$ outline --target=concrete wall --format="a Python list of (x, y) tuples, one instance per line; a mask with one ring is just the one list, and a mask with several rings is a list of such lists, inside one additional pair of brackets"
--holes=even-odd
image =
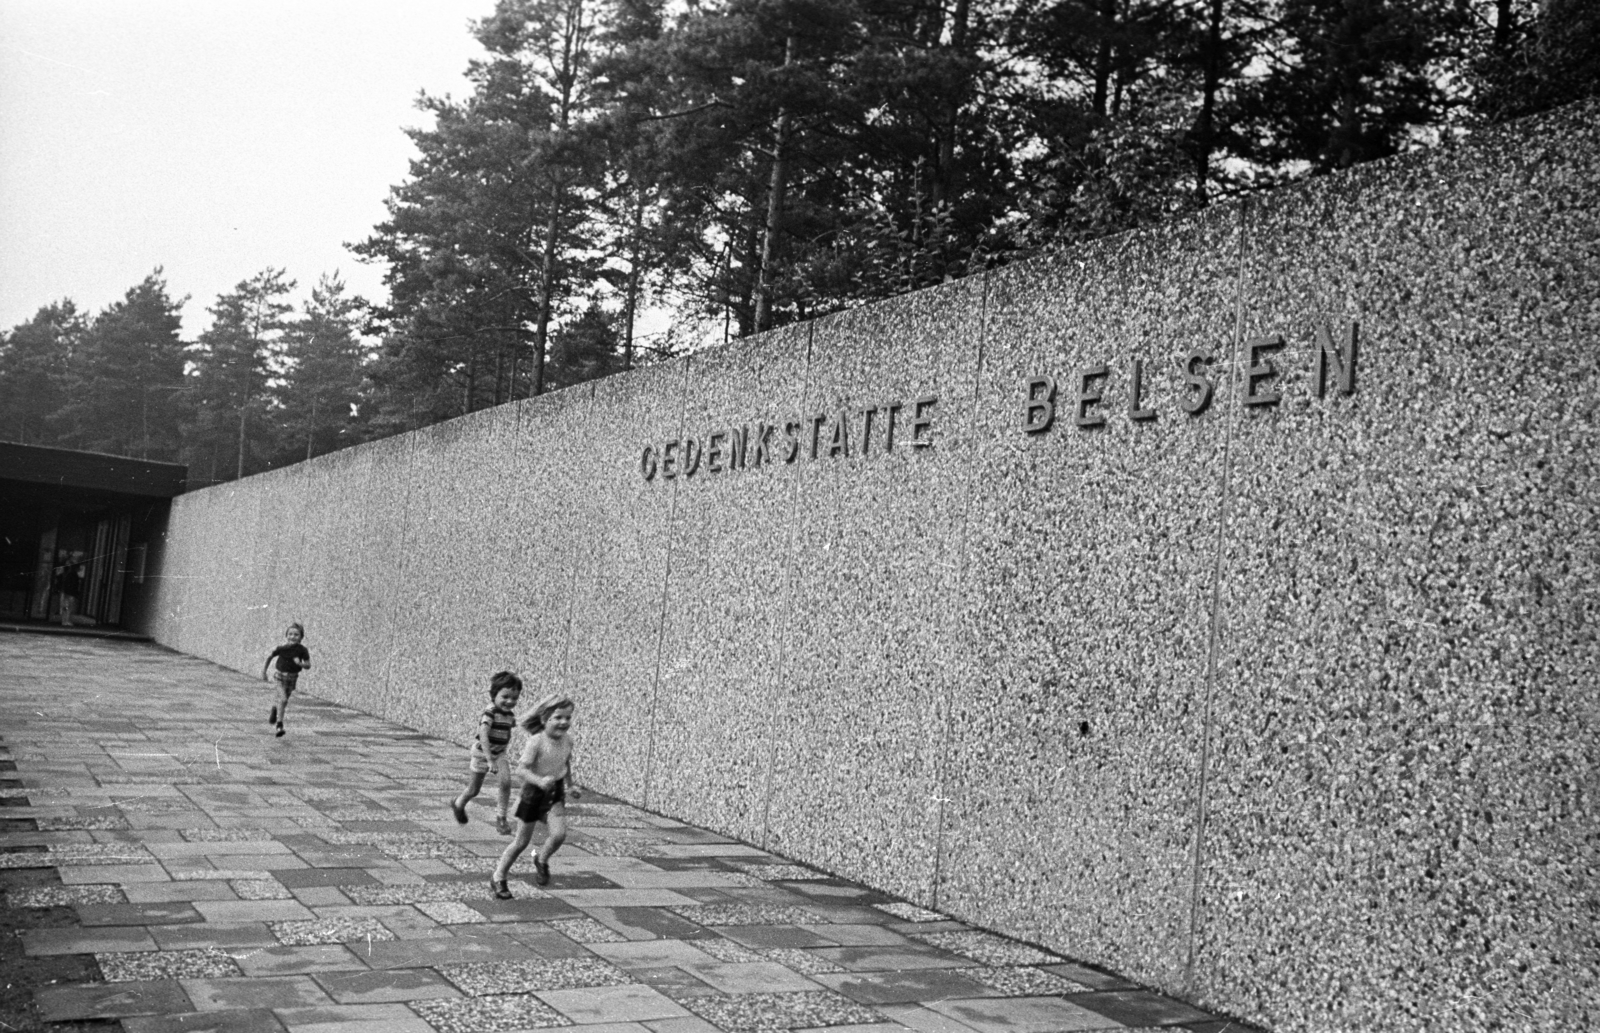
[[(305, 621), (316, 665), (306, 689), (465, 742), (490, 672), (504, 666), (577, 695), (583, 779), (645, 806), (699, 822), (1280, 1030), (1546, 1029), (1600, 1022), (1597, 568), (1600, 564), (1600, 109), (1593, 104), (1134, 235), (847, 313), (178, 499), (172, 517), (157, 640), (245, 671), (256, 670), (290, 618)], [(850, 456), (808, 455), (743, 469), (644, 479), (646, 444), (878, 406), (867, 454), (854, 416)], [(1355, 393), (1313, 385), (1320, 332), (1336, 351), (1353, 327), (1359, 342)], [(1193, 348), (1213, 352), (1214, 401), (1191, 416), (1178, 370)], [(1277, 375), (1254, 385), (1282, 401), (1247, 408), (1248, 341), (1275, 333)], [(1101, 428), (1076, 427), (1077, 370), (1108, 363)], [(1022, 429), (1027, 378), (1058, 381), (1056, 425), (1036, 435)], [(928, 449), (910, 446), (912, 399), (935, 395)], [(1153, 420), (1126, 411), (1136, 358)], [(897, 442), (886, 452), (887, 404), (898, 402)]]

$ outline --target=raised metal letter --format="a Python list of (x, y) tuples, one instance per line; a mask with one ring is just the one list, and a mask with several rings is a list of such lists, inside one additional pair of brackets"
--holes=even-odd
[[(937, 403), (937, 396), (929, 396), (916, 397), (913, 402), (913, 418), (911, 422), (911, 435), (913, 448), (923, 448), (932, 446), (931, 431), (932, 419), (931, 415), (924, 415), (924, 410), (933, 408)], [(925, 429), (931, 433), (928, 438), (923, 438), (922, 433)]]
[[(1052, 426), (1055, 414), (1056, 384), (1052, 377), (1045, 376), (1029, 377), (1025, 383), (1025, 401), (1022, 428), (1028, 434), (1045, 432)], [(1041, 388), (1044, 393), (1040, 395)]]
[(1315, 390), (1318, 398), (1324, 398), (1328, 363), (1332, 362), (1335, 367), (1340, 393), (1351, 396), (1355, 391), (1358, 336), (1358, 324), (1352, 320), (1346, 332), (1342, 354), (1336, 346), (1328, 329), (1323, 324), (1316, 327), (1318, 343), (1317, 356), (1314, 373)]
[(1076, 425), (1083, 428), (1102, 427), (1105, 423), (1104, 414), (1089, 415), (1089, 407), (1101, 400), (1102, 390), (1090, 390), (1090, 381), (1108, 376), (1109, 372), (1108, 366), (1102, 364), (1082, 370), (1079, 376), (1079, 388), (1076, 395), (1075, 408), (1076, 412), (1075, 419)]
[(1264, 353), (1284, 348), (1285, 342), (1281, 334), (1274, 334), (1250, 339), (1245, 344), (1247, 360), (1249, 364), (1244, 372), (1245, 389), (1243, 401), (1244, 406), (1256, 406), (1273, 405), (1281, 401), (1281, 393), (1276, 391), (1257, 391), (1256, 382), (1275, 376), (1278, 371), (1269, 358), (1265, 357)]
[(848, 410), (841, 410), (837, 416), (829, 446), (829, 457), (843, 456), (847, 458), (850, 456), (850, 449), (848, 431)]
[(897, 414), (903, 406), (899, 403), (893, 403), (888, 405), (880, 407), (879, 411), (887, 413), (888, 417), (886, 427), (885, 452), (892, 452), (894, 443), (894, 436)]
[(1144, 421), (1156, 419), (1157, 414), (1154, 408), (1142, 407), (1142, 360), (1135, 359), (1133, 363), (1128, 414), (1130, 419), (1134, 421)]
[(1181, 407), (1191, 415), (1198, 415), (1204, 412), (1211, 402), (1214, 389), (1214, 383), (1195, 369), (1196, 363), (1209, 363), (1215, 360), (1209, 352), (1202, 349), (1196, 349), (1188, 353), (1181, 367), (1184, 372), (1183, 378), (1185, 382), (1198, 388), (1198, 394), (1185, 393), (1180, 400)]
[(771, 438), (777, 429), (776, 425), (768, 425), (764, 423), (758, 423), (755, 442), (755, 449), (750, 465), (755, 466), (772, 461), (772, 445)]

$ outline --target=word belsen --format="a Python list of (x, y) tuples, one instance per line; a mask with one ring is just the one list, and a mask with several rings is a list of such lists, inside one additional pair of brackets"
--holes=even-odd
[[(1283, 397), (1273, 384), (1280, 372), (1270, 356), (1286, 347), (1284, 335), (1277, 333), (1247, 339), (1243, 345), (1244, 359), (1242, 405), (1249, 408), (1276, 405)], [(1357, 325), (1352, 322), (1338, 343), (1326, 327), (1316, 327), (1316, 354), (1312, 382), (1316, 397), (1324, 397), (1331, 371), (1341, 394), (1349, 395), (1355, 392)], [(1072, 377), (1073, 392), (1063, 400), (1070, 405), (1073, 422), (1080, 428), (1098, 428), (1106, 425), (1104, 386), (1111, 371), (1105, 364), (1079, 369)], [(1216, 357), (1201, 347), (1188, 352), (1178, 367), (1182, 384), (1178, 396), (1178, 407), (1193, 417), (1208, 409), (1217, 386), (1206, 370)], [(1021, 430), (1032, 435), (1045, 432), (1055, 423), (1058, 404), (1058, 383), (1050, 376), (1032, 376), (1025, 381)], [(1133, 360), (1128, 381), (1127, 416), (1136, 423), (1155, 419), (1158, 411), (1143, 404), (1144, 362)]]
[(878, 452), (888, 454), (899, 448), (922, 449), (932, 446), (933, 412), (939, 399), (929, 394), (913, 399), (771, 423), (762, 422), (712, 431), (702, 438), (688, 437), (644, 446), (639, 465), (644, 479), (692, 477), (700, 473), (717, 474), (778, 463), (791, 464), (801, 459), (866, 457)]

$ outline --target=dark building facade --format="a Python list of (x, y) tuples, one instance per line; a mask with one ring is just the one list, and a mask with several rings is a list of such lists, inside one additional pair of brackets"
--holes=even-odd
[(142, 608), (148, 591), (147, 564), (163, 533), (171, 499), (185, 490), (186, 466), (88, 452), (0, 442), (0, 621), (12, 623), (60, 623), (88, 627), (123, 627)]

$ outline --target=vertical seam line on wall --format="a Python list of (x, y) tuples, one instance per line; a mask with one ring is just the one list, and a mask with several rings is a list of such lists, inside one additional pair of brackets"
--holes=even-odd
[[(658, 633), (647, 728), (645, 769), (642, 790), (645, 808), (650, 809), (658, 704), (668, 607), (670, 597), (672, 560), (676, 538), (676, 515), (679, 490), (675, 479), (671, 488), (667, 527), (667, 551), (658, 616)], [(679, 419), (678, 436), (681, 440), (686, 421), (686, 412), (689, 381), (693, 355), (684, 357), (683, 376), (678, 405)]]
[[(578, 583), (578, 575), (582, 562), (581, 556), (589, 554), (586, 550), (573, 550), (573, 557), (570, 574), (568, 607), (563, 636), (560, 670), (562, 683), (570, 689), (572, 682), (569, 666), (571, 655), (572, 632)], [(589, 416), (592, 416), (597, 394), (596, 382), (590, 381), (588, 387)], [(520, 431), (523, 411), (519, 411), (517, 440), (520, 445), (522, 435)], [(586, 418), (581, 423), (592, 426), (592, 419)]]
[[(786, 690), (785, 679), (790, 637), (789, 626), (782, 616), (787, 613), (793, 583), (794, 537), (798, 508), (794, 502), (799, 493), (800, 470), (796, 467), (790, 489), (790, 504), (787, 508), (783, 553), (784, 561), (783, 582), (777, 610), (779, 648), (774, 681), (774, 692), (783, 696), (781, 701), (786, 710), (789, 694)], [(767, 762), (762, 797), (762, 812), (759, 845), (765, 850), (771, 842), (770, 814), (775, 773), (780, 707), (773, 707), (769, 711)], [(813, 352), (815, 319), (806, 322), (806, 344), (805, 363), (801, 380), (800, 408), (803, 413), (810, 382), (810, 368)]]
[(1207, 828), (1210, 755), (1213, 723), (1212, 710), (1215, 687), (1222, 604), (1221, 576), (1223, 552), (1226, 546), (1231, 496), (1231, 445), (1235, 427), (1243, 414), (1239, 411), (1242, 337), (1246, 287), (1249, 207), (1248, 200), (1240, 203), (1238, 223), (1239, 242), (1236, 254), (1235, 293), (1235, 323), (1229, 365), (1230, 395), (1226, 402), (1229, 414), (1225, 424), (1221, 486), (1213, 560), (1210, 615), (1202, 708), (1201, 749), (1199, 762), (1195, 826), (1191, 864), (1190, 914), (1183, 973), (1184, 994), (1192, 999), (1195, 995), (1194, 972), (1199, 922), (1205, 836)]
[[(405, 582), (406, 558), (410, 553), (406, 547), (411, 525), (411, 506), (414, 484), (416, 441), (417, 436), (414, 432), (409, 434), (405, 454), (406, 489), (402, 503), (401, 530), (398, 554), (400, 561), (398, 584), (403, 586)], [(383, 712), (391, 713), (390, 698), (395, 658), (394, 648), (398, 622), (390, 619), (388, 642), (385, 652), (383, 687), (381, 697)]]
[[(957, 569), (953, 586), (956, 599), (962, 600), (968, 568), (968, 539), (977, 459), (975, 441), (978, 431), (978, 403), (983, 382), (989, 293), (992, 271), (984, 269), (982, 277), (972, 398), (973, 404), (969, 417), (966, 478), (963, 487), (963, 505), (957, 555)], [(939, 909), (939, 891), (945, 843), (945, 811), (951, 789), (949, 783), (949, 744), (952, 733), (955, 687), (948, 668), (942, 681), (944, 688), (944, 724), (935, 783), (937, 807), (934, 841), (934, 856), (929, 895), (929, 907)], [(959, 621), (960, 607), (946, 607), (947, 619)], [(953, 636), (945, 634), (947, 642)]]

